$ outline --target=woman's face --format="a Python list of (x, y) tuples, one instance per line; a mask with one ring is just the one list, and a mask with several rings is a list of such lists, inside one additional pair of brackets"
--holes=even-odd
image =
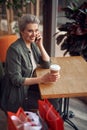
[(25, 29), (22, 33), (21, 31), (21, 34), (23, 38), (26, 43), (30, 43), (34, 42), (36, 37), (39, 30), (38, 29), (38, 24), (34, 23), (30, 23), (28, 24), (27, 24)]

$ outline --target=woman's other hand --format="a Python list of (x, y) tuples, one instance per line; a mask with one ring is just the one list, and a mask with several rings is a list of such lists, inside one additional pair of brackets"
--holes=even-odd
[(59, 81), (57, 80), (60, 78), (60, 74), (59, 73), (55, 73), (53, 74), (49, 72), (50, 73), (47, 73), (41, 77), (41, 83), (47, 83)]

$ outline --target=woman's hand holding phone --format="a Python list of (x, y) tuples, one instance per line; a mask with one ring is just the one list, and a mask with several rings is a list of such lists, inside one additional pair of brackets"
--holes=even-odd
[(37, 46), (41, 46), (42, 44), (42, 35), (39, 33), (36, 35), (35, 42), (37, 45)]

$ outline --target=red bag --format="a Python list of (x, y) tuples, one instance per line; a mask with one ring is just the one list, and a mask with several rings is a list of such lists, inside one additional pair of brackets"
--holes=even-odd
[(64, 124), (63, 120), (60, 115), (55, 109), (51, 103), (46, 99), (45, 100), (41, 101), (43, 100), (38, 100), (39, 109), (39, 113), (40, 115), (46, 122), (48, 124), (49, 130), (64, 130)]
[[(8, 112), (8, 130), (18, 130), (16, 126), (18, 124), (16, 122), (16, 125), (14, 123), (11, 118), (13, 116), (15, 116), (21, 119), (21, 121), (24, 121), (29, 122), (30, 121), (29, 118), (27, 118), (26, 114), (25, 114), (23, 109), (20, 107), (17, 112), (18, 113)], [(20, 123), (21, 125), (21, 122), (17, 122)]]
[[(25, 130), (30, 129), (30, 123), (32, 128), (33, 127), (35, 130), (36, 124), (34, 123), (32, 123), (31, 119), (29, 119), (22, 108), (20, 107), (17, 112), (17, 113), (8, 112), (8, 130)], [(24, 127), (23, 123), (25, 123), (25, 127)]]

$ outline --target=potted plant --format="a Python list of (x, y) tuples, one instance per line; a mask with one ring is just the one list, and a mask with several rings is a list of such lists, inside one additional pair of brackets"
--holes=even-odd
[[(63, 24), (59, 27), (58, 28), (58, 32), (53, 35), (56, 36), (57, 44), (58, 45), (60, 44), (63, 39), (63, 43), (61, 45), (61, 50), (65, 50), (64, 57), (68, 51), (71, 56), (82, 56), (87, 62), (87, 2), (85, 2), (79, 6), (73, 2), (71, 2), (70, 5), (64, 8), (61, 9), (65, 12), (65, 16), (70, 20), (72, 21), (70, 22), (66, 22), (68, 23)], [(61, 33), (61, 32), (65, 32), (66, 33)]]

